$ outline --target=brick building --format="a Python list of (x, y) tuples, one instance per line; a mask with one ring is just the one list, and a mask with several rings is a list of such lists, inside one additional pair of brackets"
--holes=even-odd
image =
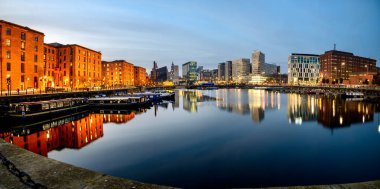
[(103, 78), (102, 85), (107, 88), (119, 87), (132, 86), (134, 85), (134, 65), (124, 60), (117, 60), (113, 61), (103, 61), (102, 64), (102, 70)]
[(35, 30), (30, 28), (12, 23), (2, 20), (0, 20), (0, 37), (1, 41), (0, 52), (0, 64), (1, 62), (0, 77), (1, 81), (0, 83), (1, 93), (5, 92), (8, 90), (24, 90), (28, 88), (35, 88), (37, 89), (41, 87), (43, 79), (43, 57), (44, 37), (44, 33)]
[(146, 69), (142, 67), (138, 66), (134, 66), (134, 85), (137, 86), (145, 86), (146, 84)]
[(349, 80), (350, 75), (358, 73), (363, 73), (376, 72), (376, 60), (373, 59), (356, 56), (352, 53), (339, 51), (335, 50), (326, 51), (326, 52), (320, 56), (320, 76), (321, 80), (327, 80), (328, 78), (328, 83), (337, 82), (341, 83), (344, 80)]
[(61, 87), (79, 89), (87, 88), (91, 88), (100, 86), (102, 81), (101, 60), (101, 52), (96, 51), (76, 44), (71, 44), (65, 45), (57, 43), (45, 44), (44, 52), (45, 52), (44, 78), (46, 78), (46, 87)]

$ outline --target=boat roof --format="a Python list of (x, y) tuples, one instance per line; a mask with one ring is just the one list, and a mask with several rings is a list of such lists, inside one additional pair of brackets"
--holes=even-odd
[(21, 104), (28, 105), (41, 104), (45, 103), (60, 102), (66, 101), (77, 100), (83, 100), (83, 98), (64, 98), (66, 99), (61, 99), (47, 100), (43, 101), (31, 102), (26, 102), (12, 103), (15, 104)]
[(94, 101), (109, 100), (121, 100), (136, 99), (140, 99), (144, 97), (134, 97), (130, 96), (128, 97), (109, 97), (95, 98), (91, 98), (87, 99), (90, 101)]

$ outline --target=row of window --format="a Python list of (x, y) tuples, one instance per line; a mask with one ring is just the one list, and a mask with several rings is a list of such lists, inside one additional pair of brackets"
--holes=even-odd
[[(22, 40), (26, 40), (26, 33), (22, 32), (21, 31), (21, 36), (20, 36)], [(12, 29), (8, 28), (6, 30), (6, 35), (10, 35), (9, 36), (11, 35), (11, 30)], [(38, 42), (36, 41), (38, 41), (38, 37), (36, 34), (34, 37), (34, 41)]]
[[(21, 73), (25, 73), (25, 64), (23, 63), (21, 63)], [(6, 67), (7, 71), (11, 71), (11, 63), (7, 62)], [(37, 73), (38, 69), (37, 65), (34, 65), (34, 73)]]
[(318, 73), (319, 71), (319, 69), (314, 70), (316, 69), (299, 68), (294, 68), (290, 69), (291, 72), (295, 72), (299, 73), (297, 72), (310, 73)]
[[(12, 51), (8, 50), (6, 52), (6, 57), (7, 59), (11, 59), (11, 52)], [(21, 60), (21, 61), (25, 61), (25, 53), (23, 52), (21, 52), (21, 58), (20, 56)], [(38, 55), (34, 55), (34, 62), (38, 62)]]
[(292, 56), (291, 59), (291, 63), (319, 63), (320, 61), (319, 57), (309, 57), (297, 56), (299, 57), (295, 56)]
[[(6, 39), (6, 46), (10, 47), (11, 45), (11, 43), (10, 39)], [(22, 41), (21, 44), (21, 50), (25, 50), (25, 42)], [(34, 46), (34, 51), (37, 52), (38, 52), (38, 46)]]
[(295, 77), (301, 77), (305, 78), (312, 77), (318, 77), (319, 75), (318, 74), (310, 73), (300, 73), (296, 74), (298, 73), (293, 73), (292, 76)]

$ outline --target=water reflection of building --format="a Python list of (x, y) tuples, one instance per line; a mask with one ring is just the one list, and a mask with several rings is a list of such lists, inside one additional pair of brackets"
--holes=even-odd
[(95, 140), (103, 136), (103, 119), (102, 115), (96, 114), (91, 114), (87, 116), (78, 120), (67, 122), (62, 125), (50, 128), (46, 130), (39, 131), (29, 134), (21, 135), (13, 132), (9, 132), (1, 133), (0, 136), (2, 138), (6, 141), (33, 152), (47, 157), (47, 153), (55, 149), (70, 148), (78, 149), (83, 147)]
[(346, 101), (341, 99), (321, 98), (321, 108), (319, 109), (319, 113), (318, 122), (323, 124), (325, 127), (329, 127), (331, 128), (349, 126), (353, 123), (364, 123), (369, 121), (373, 121), (374, 117), (374, 112), (375, 108), (374, 104), (367, 103), (358, 101)]
[(136, 113), (132, 112), (129, 114), (104, 114), (103, 117), (103, 123), (116, 123), (118, 124), (125, 123), (133, 119), (134, 117), (135, 119), (135, 114)]
[(300, 125), (304, 121), (306, 121), (317, 120), (318, 116), (318, 112), (320, 103), (321, 103), (321, 99), (314, 96), (295, 94), (288, 94), (287, 97), (287, 103), (288, 101), (287, 109), (289, 121), (291, 123), (299, 124)]
[(173, 111), (175, 108), (179, 108), (179, 92), (176, 92), (175, 95), (175, 99), (173, 103), (172, 101), (172, 105)]
[(216, 103), (217, 107), (223, 110), (226, 110), (230, 112), (238, 113), (243, 115), (247, 114), (251, 114), (252, 120), (255, 122), (260, 122), (264, 119), (265, 115), (265, 110), (275, 110), (280, 109), (280, 93), (271, 92), (263, 90), (257, 90), (251, 89), (247, 90), (241, 89), (226, 89), (224, 90), (217, 90), (216, 95), (217, 99), (221, 99)]
[(216, 98), (205, 95), (204, 96), (202, 92), (195, 90), (188, 90), (184, 91), (179, 91), (179, 96), (182, 96), (183, 98), (183, 109), (190, 112), (197, 112), (197, 103), (201, 102), (212, 101), (216, 101)]

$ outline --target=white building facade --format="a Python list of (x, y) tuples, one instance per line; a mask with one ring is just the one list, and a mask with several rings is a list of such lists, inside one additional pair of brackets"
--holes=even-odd
[(292, 53), (288, 58), (288, 84), (295, 85), (314, 85), (318, 84), (319, 80), (320, 62), (320, 60), (319, 55), (311, 54), (306, 54)]

